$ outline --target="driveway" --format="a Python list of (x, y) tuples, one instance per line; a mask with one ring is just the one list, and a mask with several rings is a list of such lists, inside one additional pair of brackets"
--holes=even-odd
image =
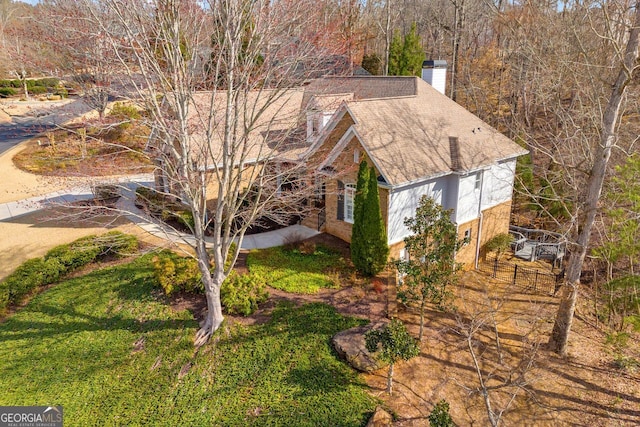
[(80, 99), (66, 99), (59, 101), (39, 101), (35, 100), (29, 101), (4, 100), (0, 102), (0, 154), (28, 139), (70, 122), (75, 119), (92, 113), (90, 108)]

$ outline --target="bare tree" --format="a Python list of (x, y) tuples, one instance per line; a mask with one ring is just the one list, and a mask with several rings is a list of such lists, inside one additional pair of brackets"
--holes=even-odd
[(508, 95), (504, 99), (511, 113), (486, 118), (497, 126), (510, 129), (511, 134), (526, 143), (532, 154), (534, 184), (527, 193), (528, 211), (535, 204), (535, 213), (521, 212), (540, 228), (551, 228), (566, 234), (571, 243), (569, 262), (566, 269), (566, 283), (561, 290), (561, 301), (550, 341), (550, 348), (560, 354), (565, 354), (584, 262), (591, 241), (593, 226), (600, 208), (599, 200), (603, 184), (611, 172), (610, 160), (614, 147), (624, 149), (632, 146), (637, 135), (630, 121), (623, 119), (626, 104), (635, 101), (635, 96), (626, 96), (633, 87), (633, 74), (637, 66), (639, 29), (638, 2), (622, 1), (602, 1), (597, 6), (574, 4), (560, 13), (554, 5), (547, 3), (530, 3), (501, 12), (496, 8), (500, 33), (499, 42), (500, 78), (505, 80), (504, 89)]
[(41, 69), (45, 63), (47, 58), (43, 56), (37, 27), (32, 24), (30, 17), (31, 7), (27, 5), (20, 5), (3, 2), (0, 6), (0, 46), (2, 46), (5, 59), (4, 66), (10, 74), (21, 81), (25, 98), (29, 97), (27, 79), (32, 73)]
[[(153, 155), (158, 166), (156, 177), (160, 187), (186, 204), (193, 215), (192, 244), (202, 276), (207, 303), (207, 314), (195, 338), (196, 346), (203, 345), (224, 321), (220, 299), (220, 288), (235, 261), (246, 230), (255, 220), (267, 212), (274, 216), (285, 215), (313, 189), (305, 175), (313, 168), (306, 164), (306, 133), (301, 127), (302, 90), (296, 88), (310, 73), (317, 72), (322, 55), (313, 43), (314, 35), (309, 33), (305, 12), (298, 3), (288, 1), (230, 0), (202, 2), (170, 0), (110, 0), (96, 1), (74, 2), (83, 9), (78, 16), (87, 19), (111, 52), (120, 73), (126, 76), (151, 117)], [(52, 1), (48, 3), (53, 7), (64, 0)], [(197, 91), (203, 87), (210, 87), (208, 92)], [(67, 19), (66, 25), (73, 25), (72, 19)], [(285, 191), (291, 186), (297, 191)]]
[[(621, 44), (614, 43), (616, 64), (619, 71), (613, 84), (604, 109), (601, 116), (600, 135), (599, 143), (595, 147), (593, 158), (593, 164), (590, 169), (586, 183), (587, 189), (583, 203), (583, 211), (578, 220), (577, 228), (578, 232), (568, 265), (566, 278), (561, 293), (561, 299), (549, 344), (554, 351), (560, 354), (566, 354), (568, 339), (576, 304), (582, 269), (589, 245), (592, 230), (599, 208), (599, 202), (606, 175), (611, 152), (617, 141), (617, 133), (626, 90), (632, 80), (634, 71), (638, 68), (640, 37), (640, 2), (636, 2), (630, 9), (634, 13), (628, 19), (630, 24), (626, 40)], [(622, 18), (626, 19), (626, 14), (622, 14)], [(610, 33), (609, 40), (614, 37)]]
[(480, 296), (472, 298), (465, 294), (459, 295), (459, 310), (456, 314), (456, 333), (461, 336), (472, 360), (472, 366), (477, 378), (476, 384), (459, 384), (470, 394), (480, 394), (482, 398), (490, 425), (498, 427), (518, 396), (532, 393), (530, 388), (532, 372), (538, 352), (539, 346), (534, 336), (542, 318), (535, 306), (529, 311), (530, 327), (522, 333), (522, 341), (519, 346), (503, 346), (500, 336), (498, 316), (501, 316), (500, 323), (508, 321), (505, 317), (507, 295), (512, 295), (513, 290), (507, 289), (500, 295), (489, 295), (485, 288)]

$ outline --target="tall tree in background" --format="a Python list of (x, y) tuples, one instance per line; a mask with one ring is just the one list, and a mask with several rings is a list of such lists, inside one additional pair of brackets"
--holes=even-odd
[(420, 76), (422, 68), (422, 64), (425, 56), (420, 38), (416, 30), (416, 24), (413, 23), (409, 32), (402, 38), (399, 33), (395, 33), (391, 44), (389, 56), (389, 75), (410, 76)]
[(455, 261), (455, 253), (464, 242), (458, 240), (456, 227), (450, 219), (450, 212), (446, 211), (431, 198), (425, 195), (421, 198), (414, 217), (405, 219), (405, 224), (413, 234), (404, 239), (405, 248), (409, 258), (396, 261), (396, 267), (402, 279), (398, 286), (398, 298), (406, 304), (417, 305), (420, 313), (420, 325), (419, 340), (423, 340), (424, 314), (427, 303), (431, 303), (442, 309), (446, 308), (451, 298), (451, 286), (455, 281), (461, 265)]
[(389, 49), (387, 65), (387, 71), (386, 75), (400, 75), (402, 64), (403, 39), (399, 32), (395, 31), (391, 39)]

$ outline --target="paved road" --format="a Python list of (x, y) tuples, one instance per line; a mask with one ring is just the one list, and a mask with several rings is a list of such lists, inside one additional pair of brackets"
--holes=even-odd
[[(49, 104), (38, 101), (32, 101), (28, 103), (20, 103), (21, 106), (29, 106), (33, 108), (22, 115), (12, 115), (10, 124), (0, 124), (0, 154), (8, 150), (12, 147), (32, 137), (55, 128), (76, 117), (79, 117), (91, 110), (79, 99), (75, 99), (70, 102), (66, 102), (63, 104), (53, 102)], [(11, 103), (6, 103), (3, 108), (9, 113), (11, 110)]]
[(48, 124), (41, 124), (26, 123), (24, 124), (0, 125), (0, 154), (6, 151), (24, 141), (43, 132), (45, 132), (51, 129), (55, 128), (55, 124), (50, 123)]

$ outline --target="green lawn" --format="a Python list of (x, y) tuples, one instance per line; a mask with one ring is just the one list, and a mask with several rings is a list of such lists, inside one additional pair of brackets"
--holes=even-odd
[(316, 293), (322, 288), (334, 288), (339, 286), (339, 273), (345, 269), (346, 263), (342, 256), (337, 252), (319, 245), (313, 254), (305, 254), (296, 249), (287, 249), (283, 247), (276, 247), (267, 249), (255, 250), (249, 253), (247, 264), (250, 272), (262, 277), (270, 287), (294, 293), (312, 294)]
[(324, 425), (356, 426), (364, 424), (376, 404), (355, 372), (336, 359), (330, 348), (329, 339), (336, 332), (358, 324), (358, 320), (340, 316), (329, 305), (313, 304), (297, 308), (287, 305), (277, 307), (269, 324), (245, 328), (236, 327), (213, 338), (215, 342), (195, 353), (191, 342), (197, 326), (189, 312), (175, 312), (164, 303), (164, 297), (153, 286), (149, 259), (144, 257), (130, 264), (97, 271), (86, 276), (63, 282), (36, 297), (24, 308), (0, 325), (0, 405), (60, 405), (64, 407), (65, 425), (217, 425), (224, 426), (269, 425), (313, 426)]

